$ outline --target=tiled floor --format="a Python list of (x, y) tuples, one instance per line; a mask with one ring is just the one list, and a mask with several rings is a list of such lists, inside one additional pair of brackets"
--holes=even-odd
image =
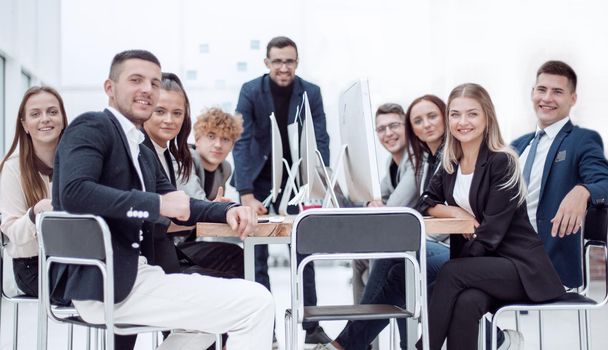
[[(577, 323), (577, 313), (565, 312), (552, 312), (544, 315), (544, 327), (543, 348), (551, 350), (569, 350), (578, 348)], [(337, 266), (317, 266), (317, 284), (319, 303), (324, 304), (350, 302), (352, 298), (350, 283), (351, 268)], [(271, 277), (277, 308), (277, 336), (282, 346), (284, 341), (284, 330), (283, 323), (284, 309), (289, 305), (289, 271), (286, 267), (271, 268)], [(20, 315), (20, 349), (28, 350), (36, 348), (36, 310), (34, 305), (22, 305)], [(592, 349), (598, 350), (608, 349), (608, 308), (591, 313)], [(522, 316), (522, 327), (526, 341), (526, 349), (539, 349), (536, 314)], [(3, 302), (2, 307), (2, 318), (0, 344), (0, 349), (12, 349), (10, 316), (11, 306)], [(66, 349), (66, 342), (67, 334), (65, 326), (51, 323), (49, 331), (49, 350)], [(333, 337), (337, 336), (345, 322), (328, 322), (322, 324), (328, 334)], [(151, 335), (140, 335), (136, 348), (138, 350), (150, 350)], [(76, 341), (74, 350), (84, 349), (85, 332), (78, 328), (75, 332)], [(598, 295), (603, 292), (602, 286), (598, 284), (593, 286), (592, 295)], [(513, 328), (513, 317), (504, 319), (503, 325), (508, 328)], [(389, 349), (386, 342), (388, 338), (385, 333), (381, 339), (381, 349)]]

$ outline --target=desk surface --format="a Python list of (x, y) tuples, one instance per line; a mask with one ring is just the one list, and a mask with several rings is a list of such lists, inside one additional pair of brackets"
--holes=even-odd
[[(474, 233), (473, 221), (469, 219), (449, 218), (439, 218), (425, 217), (424, 219), (426, 234), (451, 234)], [(287, 216), (282, 223), (259, 223), (253, 236), (256, 237), (289, 237), (295, 216)], [(220, 223), (197, 223), (196, 227), (197, 237), (234, 237), (239, 235), (226, 224)], [(262, 219), (267, 217), (259, 217)]]

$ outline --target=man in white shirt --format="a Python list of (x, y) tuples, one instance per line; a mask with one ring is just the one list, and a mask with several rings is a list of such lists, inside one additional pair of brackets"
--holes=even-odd
[(608, 163), (605, 158), (601, 136), (595, 131), (575, 126), (570, 119), (571, 109), (577, 101), (576, 87), (577, 77), (573, 69), (562, 61), (548, 61), (539, 68), (536, 75), (536, 82), (532, 90), (531, 98), (538, 121), (536, 131), (525, 135), (513, 141), (512, 145), (518, 152), (522, 169), (528, 188), (527, 206), (530, 222), (540, 237), (548, 254), (564, 285), (569, 288), (579, 287), (582, 283), (581, 237), (580, 230), (588, 206), (603, 203), (608, 199)]
[[(150, 117), (159, 97), (161, 73), (159, 60), (149, 52), (141, 50), (131, 50), (117, 54), (112, 63), (109, 77), (103, 85), (109, 98), (109, 108), (101, 112), (88, 112), (76, 118), (66, 129), (55, 158), (53, 189), (53, 208), (77, 213), (90, 213), (102, 216), (110, 228), (114, 255), (114, 319), (116, 323), (136, 324), (213, 333), (229, 333), (227, 347), (231, 349), (269, 349), (271, 345), (274, 310), (272, 297), (266, 289), (255, 283), (238, 279), (224, 279), (199, 275), (165, 274), (160, 267), (152, 266), (155, 258), (153, 240), (154, 225), (170, 218), (178, 224), (191, 225), (199, 221), (227, 222), (244, 237), (250, 233), (257, 220), (255, 213), (249, 208), (233, 203), (215, 203), (190, 199), (183, 191), (176, 191), (163, 173), (151, 150), (140, 144), (145, 139), (138, 129)], [(72, 301), (84, 320), (94, 323), (103, 323), (103, 288), (99, 273), (90, 267), (71, 268), (64, 265), (53, 265), (53, 296)], [(210, 344), (192, 342), (192, 334), (181, 333), (170, 336), (160, 347), (164, 349), (201, 349)]]

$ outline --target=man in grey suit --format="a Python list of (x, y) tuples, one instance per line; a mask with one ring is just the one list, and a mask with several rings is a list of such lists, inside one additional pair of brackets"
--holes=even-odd
[[(223, 279), (199, 275), (165, 274), (161, 268), (148, 263), (154, 263), (153, 225), (169, 218), (182, 225), (191, 225), (199, 221), (227, 222), (244, 237), (252, 231), (257, 219), (252, 210), (234, 203), (213, 203), (190, 199), (183, 191), (176, 191), (163, 173), (151, 150), (140, 144), (144, 137), (139, 129), (150, 116), (159, 97), (161, 70), (159, 60), (148, 51), (132, 50), (119, 53), (113, 59), (109, 77), (103, 85), (109, 100), (109, 107), (102, 112), (89, 112), (78, 117), (68, 127), (57, 150), (53, 183), (53, 208), (78, 213), (89, 213), (102, 216), (110, 228), (114, 255), (115, 297), (114, 319), (116, 323), (137, 324), (214, 333), (229, 333), (227, 347), (231, 349), (270, 349), (274, 310), (272, 296), (262, 287), (254, 283), (238, 279)], [(104, 322), (102, 282), (98, 271), (89, 267), (56, 266), (52, 283), (54, 296), (72, 301), (82, 317), (88, 322), (99, 323)], [(200, 349), (210, 344), (192, 341), (192, 334), (179, 333), (171, 335), (160, 347), (164, 349)]]

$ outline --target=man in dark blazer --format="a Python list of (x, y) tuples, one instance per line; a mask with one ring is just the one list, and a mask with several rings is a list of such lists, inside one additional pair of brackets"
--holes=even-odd
[[(244, 237), (251, 232), (257, 219), (253, 210), (233, 203), (212, 203), (191, 199), (181, 191), (176, 191), (163, 173), (152, 151), (142, 145), (143, 135), (139, 129), (150, 116), (159, 96), (161, 74), (160, 65), (156, 57), (147, 51), (133, 50), (117, 54), (112, 63), (109, 77), (103, 85), (109, 98), (109, 107), (102, 112), (85, 113), (73, 121), (67, 129), (57, 150), (53, 183), (53, 208), (76, 213), (90, 213), (102, 216), (110, 227), (114, 257), (115, 322), (230, 334), (227, 346), (232, 349), (270, 348), (274, 314), (272, 297), (264, 288), (254, 283), (238, 279), (224, 279), (198, 275), (167, 274), (154, 265), (155, 255), (153, 241), (154, 225), (170, 219), (184, 225), (191, 225), (199, 221), (227, 222)], [(85, 321), (103, 323), (103, 291), (100, 273), (93, 268), (58, 266), (54, 271), (52, 286), (54, 296), (72, 301)], [(204, 348), (208, 343), (192, 343), (192, 334), (179, 333), (171, 336), (160, 346), (164, 349), (188, 349), (188, 341), (196, 348)]]
[[(580, 229), (588, 206), (608, 200), (608, 163), (605, 158), (601, 136), (597, 132), (572, 125), (569, 114), (577, 99), (576, 90), (577, 78), (573, 69), (564, 62), (556, 61), (548, 61), (540, 67), (537, 73), (536, 83), (532, 90), (532, 103), (538, 119), (537, 132), (525, 135), (513, 141), (512, 145), (520, 155), (520, 162), (526, 178), (526, 161), (529, 169), (528, 196), (527, 200), (529, 217), (533, 226), (538, 233), (565, 287), (575, 288), (582, 284), (581, 249), (581, 240)], [(537, 138), (535, 155), (531, 155), (535, 138), (542, 130), (542, 135)]]
[[(241, 89), (236, 110), (243, 117), (244, 129), (240, 139), (236, 143), (233, 151), (235, 170), (231, 183), (239, 191), (241, 203), (252, 208), (260, 215), (269, 212), (262, 203), (269, 195), (272, 187), (271, 130), (270, 115), (274, 113), (281, 136), (284, 157), (291, 167), (292, 161), (288, 137), (287, 126), (295, 121), (298, 108), (302, 106), (303, 94), (307, 92), (312, 115), (317, 146), (325, 164), (329, 166), (329, 136), (326, 130), (326, 123), (321, 94), (319, 87), (300, 78), (294, 74), (298, 64), (298, 53), (296, 43), (286, 37), (275, 37), (267, 44), (267, 57), (263, 60), (270, 73), (245, 83)], [(268, 249), (266, 245), (256, 246), (256, 281), (270, 289), (270, 283), (267, 271)], [(304, 271), (304, 305), (316, 305), (316, 297), (313, 267), (311, 263)], [(316, 322), (303, 324), (307, 332), (306, 344), (315, 344), (329, 339)], [(299, 110), (300, 121), (304, 119), (305, 112)], [(287, 177), (283, 175), (283, 185)]]

